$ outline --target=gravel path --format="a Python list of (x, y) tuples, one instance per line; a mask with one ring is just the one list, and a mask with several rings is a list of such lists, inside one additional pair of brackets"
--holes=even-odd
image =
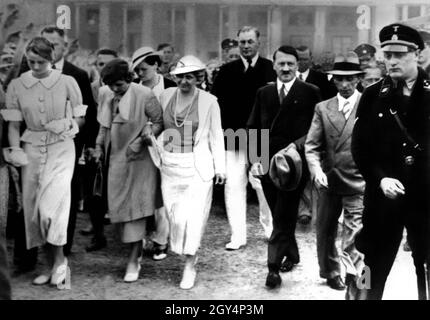
[[(36, 272), (13, 278), (13, 299), (83, 299), (140, 299), (147, 300), (156, 299), (213, 300), (222, 299), (279, 300), (311, 300), (315, 299), (328, 300), (343, 300), (344, 293), (330, 289), (318, 275), (314, 225), (306, 227), (298, 225), (296, 231), (301, 258), (301, 262), (292, 272), (281, 274), (283, 281), (281, 288), (270, 291), (265, 288), (267, 244), (261, 227), (258, 221), (258, 211), (256, 205), (250, 205), (248, 209), (248, 243), (245, 249), (237, 251), (227, 251), (223, 248), (229, 237), (229, 227), (223, 207), (218, 203), (213, 206), (199, 256), (197, 282), (193, 289), (185, 291), (178, 288), (183, 262), (181, 257), (169, 254), (167, 259), (157, 262), (148, 257), (144, 258), (139, 280), (132, 284), (127, 284), (122, 281), (126, 261), (127, 247), (121, 244), (112, 225), (105, 227), (108, 238), (108, 248), (94, 253), (86, 253), (84, 248), (90, 238), (76, 234), (74, 252), (70, 259), (72, 274), (72, 289), (60, 291), (48, 286), (38, 287), (31, 285), (31, 281), (42, 268), (42, 255)], [(400, 250), (391, 274), (388, 280), (385, 299), (417, 299), (413, 266), (410, 253)], [(88, 215), (82, 212), (78, 217), (77, 232), (88, 224)]]

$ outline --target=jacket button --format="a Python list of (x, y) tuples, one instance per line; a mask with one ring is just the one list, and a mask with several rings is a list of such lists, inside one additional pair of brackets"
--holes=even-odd
[(42, 96), (40, 96), (39, 99), (40, 102), (43, 102), (44, 101), (44, 97)]
[(381, 119), (383, 117), (383, 113), (379, 113), (378, 115)]
[(404, 143), (402, 144), (404, 148), (405, 147), (407, 146), (407, 143)]
[(45, 112), (45, 109), (44, 108), (40, 108), (40, 112), (43, 113)]

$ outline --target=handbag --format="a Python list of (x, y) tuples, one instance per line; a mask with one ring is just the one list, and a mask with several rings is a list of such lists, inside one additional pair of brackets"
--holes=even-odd
[(96, 169), (96, 173), (93, 186), (93, 196), (97, 196), (102, 197), (103, 193), (103, 178), (104, 180), (103, 173), (103, 167), (102, 162), (99, 162)]

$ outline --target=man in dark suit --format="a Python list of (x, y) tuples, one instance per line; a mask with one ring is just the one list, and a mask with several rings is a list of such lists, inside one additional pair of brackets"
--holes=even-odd
[(312, 54), (310, 50), (307, 46), (301, 46), (296, 49), (298, 54), (299, 59), (298, 64), (298, 70), (296, 73), (297, 78), (308, 83), (314, 84), (316, 86), (320, 89), (321, 96), (323, 100), (326, 100), (333, 97), (337, 94), (337, 90), (334, 84), (328, 81), (327, 75), (321, 72), (312, 69)]
[[(221, 111), (222, 126), (224, 130), (231, 129), (235, 131), (239, 137), (242, 134), (246, 140), (246, 123), (253, 106), (256, 92), (259, 88), (274, 80), (275, 75), (271, 61), (259, 56), (258, 51), (260, 43), (259, 38), (260, 34), (257, 28), (246, 26), (238, 30), (238, 39), (240, 51), (240, 59), (233, 61), (222, 66), (214, 82), (212, 93), (217, 96)], [(246, 245), (246, 190), (248, 181), (247, 176), (247, 161), (246, 146), (238, 146), (229, 139), (226, 143), (226, 171), (225, 198), (227, 214), (231, 229), (231, 241), (225, 245), (227, 250), (236, 250)]]
[(411, 249), (417, 277), (418, 299), (426, 299), (425, 270), (424, 266), (428, 261), (430, 232), (429, 228), (430, 160), (430, 83), (425, 72), (418, 65), (419, 52), (424, 48), (424, 43), (418, 32), (409, 26), (396, 23), (383, 27), (379, 34), (380, 40), (388, 75), (380, 81), (365, 89), (358, 105), (357, 116), (352, 138), (352, 156), (366, 182), (364, 198), (363, 229), (357, 236), (356, 245), (358, 250), (364, 253), (364, 262), (370, 272), (370, 287), (366, 286), (360, 289), (359, 299), (378, 300), (382, 298), (386, 281), (396, 256), (406, 226), (408, 242)]
[(58, 28), (53, 26), (48, 26), (42, 30), (41, 35), (54, 44), (54, 55), (53, 68), (60, 70), (65, 74), (73, 77), (77, 82), (81, 91), (83, 99), (83, 104), (87, 105), (87, 109), (85, 119), (85, 125), (74, 140), (75, 144), (76, 154), (75, 170), (72, 180), (72, 196), (70, 213), (67, 234), (68, 236), (67, 243), (64, 247), (64, 251), (65, 255), (69, 255), (72, 248), (77, 215), (80, 191), (79, 175), (80, 175), (78, 162), (84, 147), (89, 148), (94, 148), (99, 126), (97, 120), (97, 109), (93, 98), (90, 81), (86, 72), (65, 60), (64, 57), (67, 47), (64, 30)]
[[(357, 277), (363, 258), (354, 245), (355, 237), (362, 225), (363, 198), (365, 182), (352, 158), (351, 149), (351, 138), (357, 106), (361, 95), (357, 90), (360, 75), (364, 73), (360, 68), (359, 59), (353, 51), (346, 56), (340, 55), (336, 57), (334, 67), (331, 73), (339, 92), (336, 96), (317, 104), (311, 126), (306, 139), (305, 148), (306, 157), (311, 177), (320, 191), (319, 203), (316, 224), (318, 263), (320, 267), (320, 276), (325, 279), (330, 287), (336, 290), (345, 290), (345, 284), (341, 276), (341, 261), (346, 268), (347, 282)], [(341, 255), (339, 255), (336, 246), (338, 220), (343, 211), (343, 219)]]
[[(248, 129), (270, 129), (269, 150), (270, 159), (275, 153), (293, 143), (301, 155), (304, 163), (304, 141), (312, 120), (315, 105), (321, 100), (319, 90), (316, 86), (304, 82), (296, 78), (296, 73), (298, 66), (298, 55), (295, 49), (289, 46), (283, 46), (274, 52), (274, 68), (277, 74), (276, 83), (270, 84), (258, 90), (254, 106), (248, 122)], [(309, 175), (305, 169), (298, 188), (292, 191), (282, 191), (277, 189), (266, 172), (268, 168), (264, 168), (265, 174), (262, 178), (263, 190), (273, 216), (273, 231), (268, 243), (268, 267), (269, 271), (266, 281), (266, 286), (273, 289), (281, 284), (281, 278), (278, 271), (290, 271), (300, 260), (295, 234), (295, 229), (300, 198)], [(306, 164), (302, 167), (306, 169)]]

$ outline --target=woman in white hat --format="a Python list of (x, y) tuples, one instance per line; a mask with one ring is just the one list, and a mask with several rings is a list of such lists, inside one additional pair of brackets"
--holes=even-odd
[(168, 88), (161, 95), (160, 100), (163, 110), (163, 117), (165, 130), (157, 140), (162, 145), (161, 170), (161, 185), (164, 203), (170, 223), (170, 247), (173, 252), (187, 256), (180, 288), (189, 289), (195, 285), (197, 253), (206, 224), (211, 206), (213, 181), (214, 176), (216, 184), (223, 184), (225, 180), (225, 167), (224, 142), (219, 107), (216, 97), (196, 87), (198, 72), (205, 69), (205, 65), (197, 58), (193, 56), (185, 56), (179, 60), (175, 68), (171, 73), (177, 80), (178, 88)]
[(149, 47), (141, 47), (134, 52), (132, 58), (132, 69), (138, 77), (134, 82), (139, 83), (143, 85), (152, 89), (157, 98), (159, 99), (161, 92), (165, 89), (171, 87), (176, 87), (176, 83), (173, 81), (157, 73), (158, 68), (162, 64), (161, 57), (161, 52), (156, 52), (153, 48)]
[[(173, 81), (157, 73), (158, 68), (161, 66), (162, 62), (161, 57), (162, 53), (159, 51), (154, 51), (154, 49), (150, 47), (141, 47), (135, 51), (132, 57), (132, 68), (138, 77), (133, 82), (143, 85), (150, 88), (158, 99), (159, 99), (162, 92), (167, 88), (176, 87), (176, 83)], [(166, 213), (164, 208), (157, 208), (154, 214), (155, 222), (155, 229), (151, 239), (153, 243), (153, 259), (157, 261), (165, 259), (167, 256), (169, 227)]]

